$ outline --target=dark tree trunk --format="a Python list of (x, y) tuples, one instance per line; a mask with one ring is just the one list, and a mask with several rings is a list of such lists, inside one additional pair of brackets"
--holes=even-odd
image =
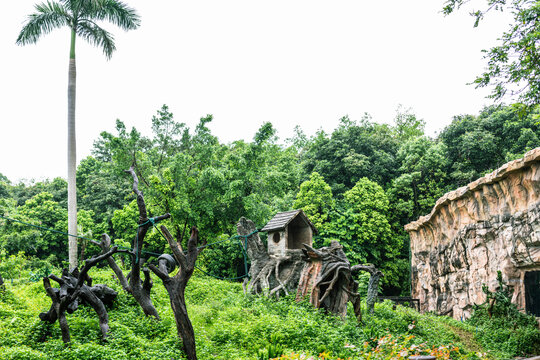
[(189, 318), (185, 302), (185, 289), (189, 280), (193, 273), (198, 255), (202, 249), (197, 249), (198, 239), (198, 228), (192, 227), (190, 236), (187, 246), (187, 252), (184, 252), (181, 245), (175, 240), (166, 227), (162, 225), (161, 229), (164, 235), (167, 240), (174, 257), (180, 268), (175, 276), (170, 277), (166, 258), (160, 258), (159, 263), (159, 268), (151, 264), (149, 268), (162, 280), (169, 295), (171, 306), (175, 319), (178, 335), (181, 340), (188, 360), (197, 360), (195, 338), (193, 327)]
[(360, 271), (366, 271), (370, 273), (370, 279), (368, 285), (368, 289), (366, 303), (368, 312), (373, 315), (374, 309), (374, 305), (376, 301), (378, 295), (379, 283), (381, 278), (384, 277), (383, 273), (373, 265), (354, 265), (351, 270), (353, 274)]
[(193, 327), (188, 316), (186, 305), (185, 303), (184, 290), (178, 289), (168, 289), (171, 305), (175, 318), (178, 336), (183, 341), (183, 347), (188, 359), (196, 359), (196, 347)]
[[(52, 299), (52, 304), (48, 312), (39, 314), (40, 320), (52, 323), (58, 321), (61, 329), (63, 342), (67, 344), (70, 340), (69, 326), (65, 315), (66, 311), (70, 313), (74, 312), (77, 308), (80, 302), (84, 302), (90, 305), (97, 313), (102, 334), (102, 339), (106, 338), (109, 329), (108, 322), (108, 314), (100, 296), (107, 295), (107, 301), (111, 301), (111, 297), (117, 292), (103, 285), (91, 287), (91, 279), (88, 275), (88, 271), (99, 262), (109, 257), (118, 250), (114, 247), (104, 254), (88, 259), (80, 272), (75, 268), (71, 272), (64, 268), (61, 278), (54, 275), (43, 278), (43, 284), (48, 296)], [(60, 288), (53, 288), (50, 283), (50, 278), (60, 284)]]
[[(131, 256), (131, 269), (127, 276), (125, 275), (112, 256), (106, 260), (115, 274), (123, 288), (127, 293), (131, 294), (141, 307), (145, 315), (160, 319), (158, 312), (152, 302), (150, 295), (153, 284), (148, 268), (143, 267), (144, 261), (143, 254), (144, 240), (147, 233), (153, 224), (165, 219), (170, 218), (170, 214), (161, 215), (152, 219), (148, 217), (145, 201), (142, 193), (138, 188), (139, 180), (132, 166), (127, 172), (133, 177), (133, 191), (136, 195), (139, 212), (138, 228), (132, 244), (132, 250), (122, 250), (118, 252), (126, 253)], [(111, 245), (110, 237), (106, 234), (103, 234), (100, 242), (94, 242), (102, 248), (102, 252), (107, 252)], [(141, 279), (141, 270), (145, 278)]]

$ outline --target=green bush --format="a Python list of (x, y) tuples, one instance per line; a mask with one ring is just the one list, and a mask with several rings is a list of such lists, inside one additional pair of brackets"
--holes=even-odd
[(530, 355), (534, 355), (540, 353), (540, 332), (535, 317), (523, 313), (518, 310), (516, 305), (511, 302), (511, 292), (508, 287), (503, 283), (502, 274), (499, 270), (498, 275), (498, 287), (496, 291), (492, 293), (484, 284), (483, 291), (486, 295), (486, 299), (485, 303), (475, 306), (469, 323), (476, 327), (476, 338), (485, 348), (499, 353), (499, 357), (505, 357), (509, 358), (517, 356)]

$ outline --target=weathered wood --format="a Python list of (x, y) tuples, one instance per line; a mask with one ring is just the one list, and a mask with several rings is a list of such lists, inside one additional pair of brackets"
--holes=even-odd
[[(85, 264), (80, 271), (75, 267), (70, 273), (66, 268), (62, 272), (61, 278), (53, 275), (43, 278), (43, 284), (48, 296), (51, 298), (52, 304), (48, 312), (40, 313), (39, 318), (43, 321), (53, 323), (58, 320), (61, 329), (63, 342), (67, 344), (70, 340), (69, 328), (65, 313), (73, 313), (76, 309), (81, 301), (91, 306), (97, 313), (102, 334), (102, 339), (106, 339), (109, 328), (108, 323), (108, 314), (101, 297), (106, 296), (108, 303), (117, 295), (115, 291), (101, 284), (91, 287), (92, 281), (88, 275), (88, 271), (99, 262), (113, 255), (118, 249), (114, 247), (107, 252), (94, 257), (85, 261)], [(59, 284), (60, 288), (53, 288), (50, 283), (50, 280), (54, 280)]]
[(297, 299), (308, 294), (310, 299), (310, 303), (317, 308), (322, 308), (337, 315), (344, 317), (347, 311), (347, 302), (352, 301), (355, 308), (357, 318), (361, 319), (359, 302), (359, 297), (356, 293), (359, 285), (353, 279), (350, 268), (350, 264), (340, 244), (336, 241), (332, 241), (330, 246), (319, 249), (315, 249), (308, 245), (304, 245), (306, 248), (305, 253), (307, 257), (307, 262), (302, 273), (300, 283), (303, 285), (298, 287)]
[(368, 289), (366, 301), (367, 309), (370, 314), (373, 314), (374, 310), (374, 305), (377, 299), (378, 291), (379, 287), (379, 283), (382, 277), (384, 277), (383, 273), (372, 264), (366, 265), (355, 265), (350, 269), (353, 275), (360, 271), (366, 271), (370, 273), (370, 277), (368, 285)]
[(353, 303), (355, 313), (359, 321), (361, 320), (360, 297), (357, 293), (358, 287), (352, 276), (350, 264), (340, 244), (335, 240), (329, 247), (317, 249), (305, 244), (304, 250), (290, 249), (286, 250), (285, 255), (281, 257), (269, 254), (257, 233), (253, 233), (256, 228), (252, 221), (242, 217), (237, 224), (238, 235), (248, 236), (246, 251), (251, 262), (249, 273), (251, 280), (244, 282), (244, 291), (256, 294), (278, 297), (282, 295), (296, 294), (296, 299), (300, 300), (308, 297), (311, 304), (317, 308), (322, 308), (341, 317), (346, 315), (348, 300)]
[(248, 283), (244, 282), (244, 287), (246, 292), (261, 294), (278, 298), (281, 294), (286, 295), (295, 293), (304, 263), (302, 259), (303, 255), (302, 250), (288, 250), (285, 256), (279, 257), (269, 255), (265, 246), (262, 242), (258, 233), (253, 233), (256, 229), (255, 224), (250, 220), (242, 217), (237, 224), (237, 231), (239, 235), (244, 236), (249, 235), (246, 240), (247, 245), (246, 252), (251, 262), (249, 273), (251, 279)]
[(168, 258), (160, 256), (159, 267), (152, 265), (148, 266), (152, 272), (161, 279), (169, 295), (171, 307), (174, 314), (178, 337), (182, 340), (183, 348), (188, 360), (197, 360), (194, 330), (188, 315), (185, 300), (185, 289), (189, 280), (192, 275), (195, 268), (195, 264), (200, 251), (197, 247), (198, 241), (198, 228), (192, 227), (190, 236), (187, 246), (187, 252), (184, 251), (179, 243), (175, 240), (166, 227), (162, 224), (161, 229), (177, 262), (180, 267), (179, 271), (172, 277), (169, 276)]

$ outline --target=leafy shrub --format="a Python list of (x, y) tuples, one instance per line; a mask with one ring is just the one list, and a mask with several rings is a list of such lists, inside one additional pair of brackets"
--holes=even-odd
[(0, 358), (6, 360), (28, 360), (47, 359), (46, 355), (29, 347), (25, 346), (19, 346), (15, 347), (0, 347)]
[(526, 355), (536, 354), (540, 353), (540, 334), (535, 317), (523, 313), (518, 310), (516, 305), (511, 302), (511, 291), (503, 282), (502, 273), (498, 270), (498, 289), (494, 292), (489, 291), (486, 285), (482, 286), (483, 291), (486, 295), (486, 300), (483, 304), (475, 306), (469, 323), (477, 327), (476, 335), (476, 339), (487, 349), (499, 352), (501, 357), (512, 357)]
[[(421, 315), (412, 309), (399, 306), (394, 311), (390, 302), (376, 304), (374, 315), (364, 315), (364, 324), (358, 324), (351, 308), (345, 320), (318, 310), (305, 301), (297, 303), (292, 295), (278, 301), (243, 294), (241, 284), (216, 280), (196, 273), (190, 281), (186, 290), (187, 306), (195, 331), (199, 359), (255, 359), (262, 356), (268, 358), (280, 356), (285, 359), (307, 359), (310, 353), (323, 359), (358, 358), (385, 359), (374, 354), (386, 354), (416, 347), (431, 352), (440, 348), (439, 359), (445, 359), (445, 351), (454, 359), (478, 359), (475, 354), (466, 352), (455, 335), (441, 319), (433, 315)], [(93, 268), (91, 275), (95, 283), (105, 283), (120, 292), (109, 312), (110, 333), (106, 342), (101, 343), (97, 317), (91, 308), (83, 306), (68, 316), (72, 340), (70, 347), (64, 348), (58, 323), (51, 325), (40, 321), (36, 315), (50, 307), (50, 302), (40, 282), (8, 284), (4, 297), (0, 299), (0, 359), (15, 359), (125, 359), (184, 359), (167, 293), (161, 283), (156, 281), (152, 289), (152, 299), (162, 319), (158, 322), (145, 316), (132, 297), (123, 292), (119, 284), (113, 280), (111, 270)], [(453, 318), (443, 320), (452, 323)]]

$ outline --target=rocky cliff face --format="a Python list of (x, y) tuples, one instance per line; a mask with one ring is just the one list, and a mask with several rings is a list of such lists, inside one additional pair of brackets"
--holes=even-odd
[(493, 291), (497, 284), (496, 278), (498, 270), (502, 271), (504, 281), (514, 288), (513, 301), (521, 308), (525, 308), (525, 293), (524, 278), (527, 271), (540, 270), (540, 147), (525, 154), (524, 158), (510, 162), (493, 172), (466, 186), (446, 194), (438, 200), (431, 213), (405, 226), (411, 239), (412, 283), (412, 296), (420, 299), (422, 310), (452, 315), (456, 318), (468, 317), (473, 304), (482, 302), (486, 299), (481, 289), (484, 283)]

